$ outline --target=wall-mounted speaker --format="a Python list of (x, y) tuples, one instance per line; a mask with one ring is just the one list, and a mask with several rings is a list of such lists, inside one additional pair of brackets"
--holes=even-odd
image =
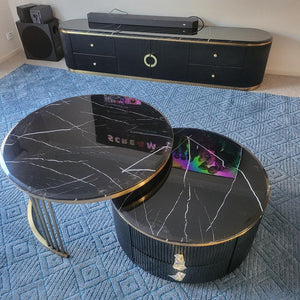
[(53, 19), (46, 24), (23, 23), (18, 20), (16, 23), (19, 33), (24, 49), (27, 58), (31, 59), (42, 60), (56, 61), (60, 60), (63, 56), (63, 50), (60, 36), (58, 28), (59, 23), (57, 19)]

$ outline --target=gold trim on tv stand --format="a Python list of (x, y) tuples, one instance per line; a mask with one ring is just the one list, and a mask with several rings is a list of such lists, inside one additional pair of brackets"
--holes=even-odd
[(107, 37), (122, 38), (133, 39), (152, 40), (167, 41), (178, 42), (197, 43), (201, 44), (222, 45), (245, 46), (249, 47), (258, 46), (262, 46), (273, 43), (272, 42), (272, 41), (257, 43), (250, 43), (244, 42), (246, 43), (240, 42), (241, 43), (235, 42), (220, 42), (204, 40), (188, 39), (177, 39), (169, 37), (144, 36), (121, 35), (120, 35), (113, 33), (115, 32), (109, 33), (84, 32), (74, 30), (70, 30), (60, 29), (60, 32), (64, 34), (72, 34), (83, 35), (100, 36)]
[(190, 82), (159, 79), (144, 77), (134, 76), (124, 75), (109, 73), (105, 73), (93, 71), (89, 71), (73, 69), (69, 68), (71, 72), (88, 74), (89, 75), (98, 75), (110, 77), (116, 77), (120, 78), (133, 79), (150, 81), (168, 83), (180, 84), (191, 85), (216, 88), (225, 89), (233, 89), (246, 91), (250, 91), (255, 89), (259, 87), (261, 85), (259, 84), (255, 86), (242, 88), (240, 87), (228, 86), (218, 85), (199, 83)]

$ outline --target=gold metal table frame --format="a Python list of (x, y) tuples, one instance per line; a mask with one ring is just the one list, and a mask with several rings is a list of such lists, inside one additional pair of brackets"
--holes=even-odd
[(39, 242), (47, 248), (54, 253), (58, 255), (66, 258), (70, 256), (65, 249), (56, 219), (56, 217), (52, 205), (50, 201), (44, 200), (30, 196), (27, 208), (27, 212), (28, 220), (30, 227), (33, 233)]

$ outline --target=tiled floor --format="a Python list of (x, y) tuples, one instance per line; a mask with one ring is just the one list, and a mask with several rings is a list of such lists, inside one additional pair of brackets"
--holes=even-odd
[[(262, 83), (259, 88), (256, 89), (252, 92), (263, 92), (280, 95), (284, 95), (294, 97), (300, 97), (300, 77), (278, 75), (266, 74)], [(19, 51), (18, 53), (6, 61), (0, 64), (0, 78), (4, 76), (14, 70), (20, 66), (25, 63), (30, 64), (67, 69), (64, 59), (58, 62), (43, 61), (33, 60), (26, 59), (25, 55), (23, 51)]]

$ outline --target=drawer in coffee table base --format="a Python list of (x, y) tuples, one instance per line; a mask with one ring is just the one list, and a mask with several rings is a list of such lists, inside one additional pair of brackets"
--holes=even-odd
[(192, 246), (174, 244), (157, 240), (138, 231), (123, 220), (114, 206), (113, 211), (114, 221), (118, 239), (124, 251), (133, 262), (140, 267), (151, 274), (167, 280), (176, 281), (186, 283), (195, 283), (211, 281), (224, 276), (232, 271), (239, 266), (246, 257), (251, 247), (260, 222), (260, 221), (250, 230), (241, 236), (226, 242), (209, 246)]

